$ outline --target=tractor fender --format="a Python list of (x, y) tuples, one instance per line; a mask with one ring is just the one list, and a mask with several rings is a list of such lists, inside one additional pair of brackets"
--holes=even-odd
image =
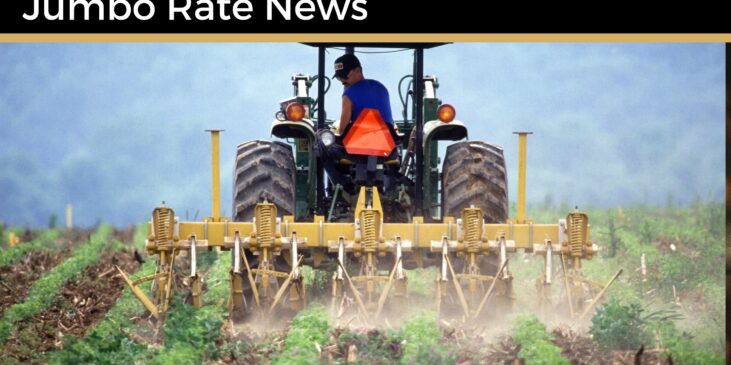
[(467, 138), (468, 134), (467, 129), (461, 121), (455, 120), (449, 123), (445, 123), (439, 120), (433, 120), (424, 124), (423, 132), (424, 134), (423, 139), (424, 147), (426, 148), (429, 142), (433, 140), (448, 140), (455, 141)]
[(275, 119), (272, 124), (271, 130), (271, 134), (279, 138), (285, 139), (288, 138), (305, 138), (313, 142), (315, 138), (315, 130), (313, 121), (306, 119), (299, 121), (287, 121), (289, 120), (282, 121)]

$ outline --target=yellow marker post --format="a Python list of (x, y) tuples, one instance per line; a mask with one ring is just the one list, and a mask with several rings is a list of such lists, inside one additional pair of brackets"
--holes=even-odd
[(220, 172), (219, 163), (220, 159), (219, 154), (219, 140), (220, 132), (225, 130), (214, 130), (205, 130), (211, 133), (212, 153), (212, 219), (215, 223), (220, 221)]
[(10, 248), (14, 247), (16, 244), (20, 243), (20, 239), (14, 232), (10, 232), (9, 235), (8, 240), (8, 244)]
[(526, 175), (527, 135), (533, 132), (525, 132), (522, 131), (518, 132), (512, 132), (519, 135), (518, 168), (518, 195), (517, 212), (516, 223), (521, 224), (526, 223), (525, 214), (525, 197)]
[(71, 229), (73, 228), (73, 208), (71, 204), (67, 204), (66, 207), (66, 228), (70, 230)]

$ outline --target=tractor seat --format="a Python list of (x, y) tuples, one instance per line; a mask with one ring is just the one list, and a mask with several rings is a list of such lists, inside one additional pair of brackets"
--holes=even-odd
[(392, 150), (390, 154), (385, 158), (384, 165), (391, 166), (396, 166), (400, 165), (400, 156), (398, 151), (398, 147), (397, 147)]
[[(342, 166), (351, 166), (355, 164), (353, 161), (346, 158), (341, 158), (338, 163)], [(385, 160), (384, 165), (391, 166), (396, 166), (400, 164), (400, 162), (398, 158), (394, 159)]]
[[(389, 166), (400, 165), (400, 160), (398, 152), (398, 148), (394, 148), (392, 152), (384, 160), (383, 164)], [(342, 166), (351, 166), (356, 164), (357, 156), (345, 156), (340, 158), (338, 164)]]
[(355, 163), (355, 162), (347, 158), (341, 158), (338, 163), (339, 163), (339, 165), (347, 166), (354, 165)]

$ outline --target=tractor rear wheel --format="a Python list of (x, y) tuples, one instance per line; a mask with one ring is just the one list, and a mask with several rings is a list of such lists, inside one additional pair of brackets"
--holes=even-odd
[(233, 203), (232, 215), (233, 221), (251, 221), (254, 216), (254, 211), (256, 204), (265, 201), (274, 204), (277, 208), (277, 216), (293, 215), (295, 211), (295, 177), (296, 169), (291, 146), (281, 142), (256, 140), (240, 144), (237, 148), (237, 153), (234, 168)]
[(443, 216), (460, 217), (462, 209), (472, 206), (482, 209), (486, 223), (504, 223), (508, 218), (507, 172), (502, 148), (482, 141), (464, 141), (450, 145), (447, 149), (443, 166), (442, 187), (442, 204)]

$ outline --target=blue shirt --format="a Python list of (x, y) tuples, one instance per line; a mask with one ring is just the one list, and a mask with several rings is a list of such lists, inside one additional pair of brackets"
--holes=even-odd
[(364, 79), (343, 90), (343, 95), (348, 97), (352, 104), (352, 109), (351, 122), (356, 120), (364, 108), (377, 109), (386, 124), (393, 125), (394, 122), (392, 116), (390, 104), (389, 93), (383, 84), (375, 80), (368, 79)]

